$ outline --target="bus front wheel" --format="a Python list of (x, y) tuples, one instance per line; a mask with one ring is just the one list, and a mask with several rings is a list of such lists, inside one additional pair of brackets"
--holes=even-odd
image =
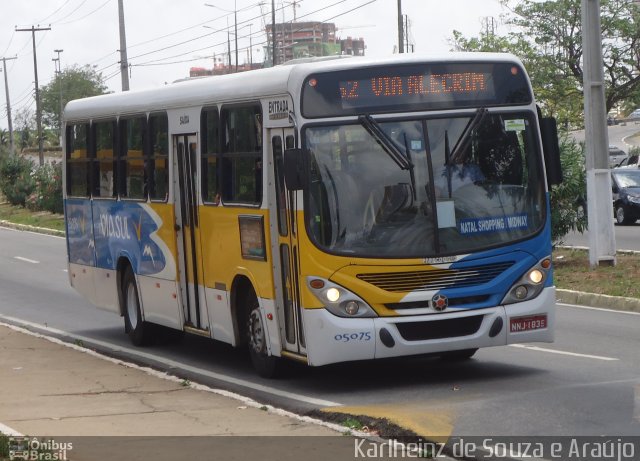
[(141, 311), (137, 286), (134, 273), (129, 266), (124, 273), (122, 285), (122, 297), (124, 305), (125, 330), (129, 336), (133, 344), (137, 346), (142, 346), (148, 344), (149, 340), (149, 324), (143, 321)]
[(277, 374), (278, 358), (273, 356), (269, 355), (267, 345), (265, 327), (257, 299), (254, 295), (250, 295), (248, 301), (249, 315), (247, 327), (248, 342), (251, 360), (254, 367), (260, 376), (267, 378), (274, 378)]

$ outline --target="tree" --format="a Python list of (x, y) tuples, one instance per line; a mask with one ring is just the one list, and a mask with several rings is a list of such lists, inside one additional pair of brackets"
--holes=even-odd
[(24, 107), (17, 110), (14, 117), (15, 137), (17, 145), (23, 150), (27, 148), (36, 146), (38, 141), (37, 140), (35, 111), (28, 107)]
[[(536, 96), (544, 111), (566, 124), (582, 125), (583, 95), (581, 0), (501, 0), (512, 12), (504, 18), (507, 25), (514, 27), (514, 31), (503, 37), (496, 37), (486, 33), (477, 38), (466, 39), (458, 32), (454, 32), (453, 45), (457, 50), (480, 51), (507, 51), (518, 55), (524, 62), (530, 74)], [(635, 3), (628, 0), (601, 0), (601, 12), (604, 68), (606, 84), (606, 111), (640, 92), (640, 9)]]
[(75, 65), (65, 69), (54, 79), (48, 85), (41, 87), (41, 101), (43, 124), (51, 128), (59, 128), (60, 100), (60, 91), (62, 91), (62, 103), (63, 107), (71, 100), (84, 98), (103, 94), (108, 90), (104, 83), (103, 76), (90, 66), (83, 66)]

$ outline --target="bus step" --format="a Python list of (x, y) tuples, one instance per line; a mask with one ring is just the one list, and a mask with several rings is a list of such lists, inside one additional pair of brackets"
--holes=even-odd
[(186, 325), (184, 325), (184, 331), (188, 333), (209, 338), (211, 338), (211, 335), (210, 330), (206, 329), (199, 329), (195, 327)]
[(308, 360), (306, 355), (303, 355), (289, 351), (283, 350), (281, 350), (281, 356), (285, 358), (297, 361), (306, 364), (308, 364)]

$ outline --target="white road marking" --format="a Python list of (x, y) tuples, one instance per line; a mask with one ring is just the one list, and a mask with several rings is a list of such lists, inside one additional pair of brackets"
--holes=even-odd
[(634, 389), (634, 406), (633, 419), (638, 422), (640, 422), (640, 385), (636, 385)]
[[(175, 368), (202, 375), (218, 380), (273, 395), (322, 407), (342, 406), (342, 404), (282, 390), (215, 372), (189, 365), (150, 353), (113, 344), (88, 337), (74, 334), (39, 324), (0, 314), (0, 318), (8, 322), (7, 326), (18, 325), (24, 327), (29, 327), (55, 335), (59, 335), (81, 341), (87, 345), (93, 344), (115, 352), (125, 352), (133, 356), (155, 361)], [(69, 347), (76, 348), (83, 352), (93, 352), (45, 335), (41, 333), (32, 332), (27, 329), (25, 332)], [(98, 357), (108, 360), (118, 360), (99, 353), (93, 353)], [(149, 368), (141, 367), (121, 361), (128, 366), (145, 371)], [(221, 390), (219, 393), (232, 394)]]
[(5, 230), (16, 232), (20, 232), (27, 233), (34, 235), (48, 237), (65, 240), (67, 238), (63, 236), (62, 236), (47, 234), (40, 232), (25, 230), (15, 229), (8, 227), (7, 227), (0, 225), (0, 229)]
[(27, 258), (26, 258), (19, 256), (14, 256), (14, 259), (29, 263), (34, 264), (39, 264), (40, 262), (38, 261)]
[(619, 361), (620, 359), (616, 358), (577, 353), (544, 348), (539, 347), (520, 344), (512, 344), (511, 347), (520, 348), (529, 350), (533, 351), (551, 353), (576, 357), (594, 359), (594, 360), (611, 361)]
[(0, 423), (0, 434), (2, 434), (8, 436), (19, 437), (24, 435), (22, 434), (8, 426), (4, 425), (5, 424)]
[(558, 303), (557, 305), (565, 306), (569, 307), (574, 308), (599, 311), (611, 313), (616, 313), (628, 315), (636, 315), (636, 316), (640, 315), (640, 312), (628, 311), (619, 310), (595, 307), (585, 306), (572, 304), (562, 303)]

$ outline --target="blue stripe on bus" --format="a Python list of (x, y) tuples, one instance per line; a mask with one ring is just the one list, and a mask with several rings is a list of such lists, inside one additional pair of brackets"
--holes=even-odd
[(151, 275), (161, 272), (166, 264), (165, 256), (153, 238), (153, 234), (158, 230), (158, 226), (154, 220), (140, 203), (105, 200), (67, 199), (66, 204), (68, 245), (69, 245), (69, 262), (115, 270), (119, 258), (123, 256), (129, 259), (136, 273), (142, 275)]

